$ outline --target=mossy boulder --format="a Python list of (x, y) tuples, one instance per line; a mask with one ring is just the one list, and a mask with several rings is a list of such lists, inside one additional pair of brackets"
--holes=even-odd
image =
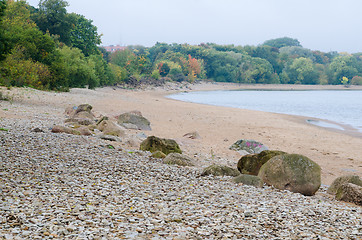
[(272, 150), (265, 150), (258, 154), (252, 154), (246, 155), (240, 158), (237, 165), (237, 169), (243, 174), (256, 175), (254, 176), (258, 175), (259, 171), (262, 166), (263, 165), (272, 158), (278, 155), (285, 154), (287, 154), (286, 153), (282, 151)]
[(167, 155), (174, 152), (176, 153), (180, 153), (181, 154), (182, 152), (179, 146), (175, 140), (171, 139), (166, 139), (160, 138), (153, 136), (148, 136), (140, 145), (140, 150), (153, 152), (160, 151)]
[(165, 158), (166, 157), (166, 153), (165, 155), (162, 151), (155, 151), (157, 152), (153, 152), (151, 156), (153, 158)]
[(357, 205), (362, 206), (362, 186), (357, 185), (352, 183), (343, 183), (337, 190), (336, 195), (336, 199), (348, 202), (351, 202)]
[(330, 194), (335, 194), (342, 185), (347, 183), (351, 183), (362, 187), (362, 182), (361, 178), (357, 175), (347, 175), (343, 176), (336, 178), (328, 189), (327, 192)]
[(282, 154), (272, 158), (262, 166), (260, 170), (258, 175), (266, 184), (274, 186), (276, 188), (283, 190), (288, 190), (292, 192), (299, 193), (309, 196), (314, 195), (319, 188), (321, 184), (321, 169), (319, 165), (305, 156), (297, 154)]
[(176, 153), (174, 152), (169, 154), (164, 158), (163, 163), (166, 164), (174, 165), (185, 166), (194, 166), (194, 165), (191, 158), (185, 155), (178, 153)]
[(240, 174), (238, 170), (224, 165), (219, 165), (213, 164), (203, 169), (203, 171), (201, 174), (201, 176), (213, 175), (216, 176), (237, 176)]
[(263, 187), (263, 182), (261, 178), (257, 176), (244, 174), (241, 174), (233, 178), (233, 182), (237, 183), (241, 183), (243, 184), (252, 186), (257, 187)]
[(254, 140), (242, 139), (237, 141), (228, 149), (238, 151), (245, 151), (251, 154), (257, 153), (256, 154), (268, 149), (269, 148), (265, 145), (261, 143)]
[(91, 111), (93, 107), (89, 104), (83, 104), (79, 105), (76, 109), (76, 113), (83, 112), (83, 111), (86, 112), (91, 113)]
[(130, 112), (122, 114), (118, 117), (118, 124), (125, 127), (125, 128), (130, 129), (147, 130), (151, 130), (150, 123), (150, 121), (146, 119), (146, 118), (139, 114), (137, 114), (133, 112)]

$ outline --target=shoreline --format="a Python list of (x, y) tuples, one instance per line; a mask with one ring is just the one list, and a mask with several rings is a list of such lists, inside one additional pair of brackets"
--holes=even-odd
[[(97, 115), (115, 116), (128, 111), (139, 110), (151, 123), (152, 131), (144, 133), (149, 136), (153, 135), (165, 138), (171, 138), (176, 140), (187, 155), (191, 156), (198, 162), (197, 167), (205, 167), (213, 163), (217, 163), (235, 167), (240, 157), (239, 153), (228, 149), (234, 142), (240, 139), (253, 139), (263, 143), (273, 150), (280, 150), (291, 153), (298, 153), (306, 156), (319, 164), (322, 168), (322, 184), (329, 185), (338, 176), (350, 174), (362, 175), (362, 166), (361, 153), (362, 138), (350, 135), (337, 130), (323, 128), (306, 122), (308, 118), (297, 116), (264, 112), (234, 108), (215, 106), (184, 102), (167, 98), (167, 95), (185, 91), (220, 90), (227, 90), (240, 89), (241, 84), (217, 83), (204, 83), (195, 85), (175, 86), (170, 86), (162, 88), (151, 88), (143, 90), (129, 90), (107, 87), (94, 90), (82, 89), (73, 89), (67, 93), (44, 92), (31, 89), (13, 89), (14, 99), (14, 105), (8, 104), (7, 111), (0, 109), (0, 118), (28, 118), (29, 114), (36, 117), (40, 114), (49, 114), (64, 118), (63, 113), (66, 107), (87, 103), (91, 104)], [(185, 134), (196, 130), (203, 138), (194, 140), (183, 137)], [(292, 86), (266, 85), (260, 85), (261, 89), (282, 87), (287, 89)], [(320, 89), (341, 88), (344, 86), (316, 86)], [(309, 88), (314, 86), (291, 85), (295, 88), (302, 89)], [(245, 87), (256, 89), (254, 85), (249, 85)], [(140, 146), (130, 147), (136, 149)]]

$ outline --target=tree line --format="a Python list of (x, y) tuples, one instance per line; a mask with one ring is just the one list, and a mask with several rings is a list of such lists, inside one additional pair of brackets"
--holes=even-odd
[(286, 37), (269, 40), (258, 46), (246, 46), (220, 45), (212, 43), (203, 43), (199, 45), (156, 43), (153, 47), (135, 46), (129, 46), (124, 50), (110, 53), (100, 46), (102, 39), (92, 21), (79, 14), (67, 12), (68, 3), (63, 0), (41, 0), (38, 7), (29, 6), (25, 0), (0, 0), (0, 85), (11, 86), (27, 86), (40, 89), (67, 90), (74, 87), (87, 87), (92, 88), (127, 83), (136, 83), (145, 81), (160, 82), (167, 80), (193, 82), (198, 79), (209, 79), (220, 82), (272, 84), (351, 84), (362, 85), (362, 53), (351, 54), (345, 53), (313, 51), (303, 47), (298, 40)]

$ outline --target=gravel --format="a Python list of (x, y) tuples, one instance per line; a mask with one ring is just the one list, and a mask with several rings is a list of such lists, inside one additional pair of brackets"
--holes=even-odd
[[(308, 197), (299, 194), (277, 190), (270, 187), (258, 188), (233, 183), (230, 177), (200, 177), (201, 169), (194, 167), (182, 167), (163, 164), (161, 160), (151, 159), (149, 153), (141, 151), (131, 151), (117, 145), (114, 150), (108, 147), (111, 142), (91, 136), (78, 136), (51, 133), (49, 129), (52, 125), (61, 123), (63, 119), (44, 113), (22, 112), (19, 107), (16, 118), (0, 119), (0, 220), (0, 239), (362, 239), (362, 208), (355, 205), (337, 201), (327, 194), (324, 185), (316, 196)], [(33, 132), (33, 128), (39, 128), (45, 132)]]

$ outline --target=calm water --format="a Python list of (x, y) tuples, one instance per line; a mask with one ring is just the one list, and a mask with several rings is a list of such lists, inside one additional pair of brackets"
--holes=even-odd
[[(310, 117), (327, 120), (350, 126), (361, 132), (362, 132), (362, 91), (341, 90), (337, 91), (331, 90), (315, 91), (262, 91), (246, 90), (244, 91), (212, 91), (200, 92), (182, 93), (169, 96), (169, 98), (184, 101), (213, 105), (247, 109), (286, 114)], [(320, 122), (310, 121), (312, 123), (326, 127), (331, 127), (343, 130), (341, 126), (321, 121)]]

